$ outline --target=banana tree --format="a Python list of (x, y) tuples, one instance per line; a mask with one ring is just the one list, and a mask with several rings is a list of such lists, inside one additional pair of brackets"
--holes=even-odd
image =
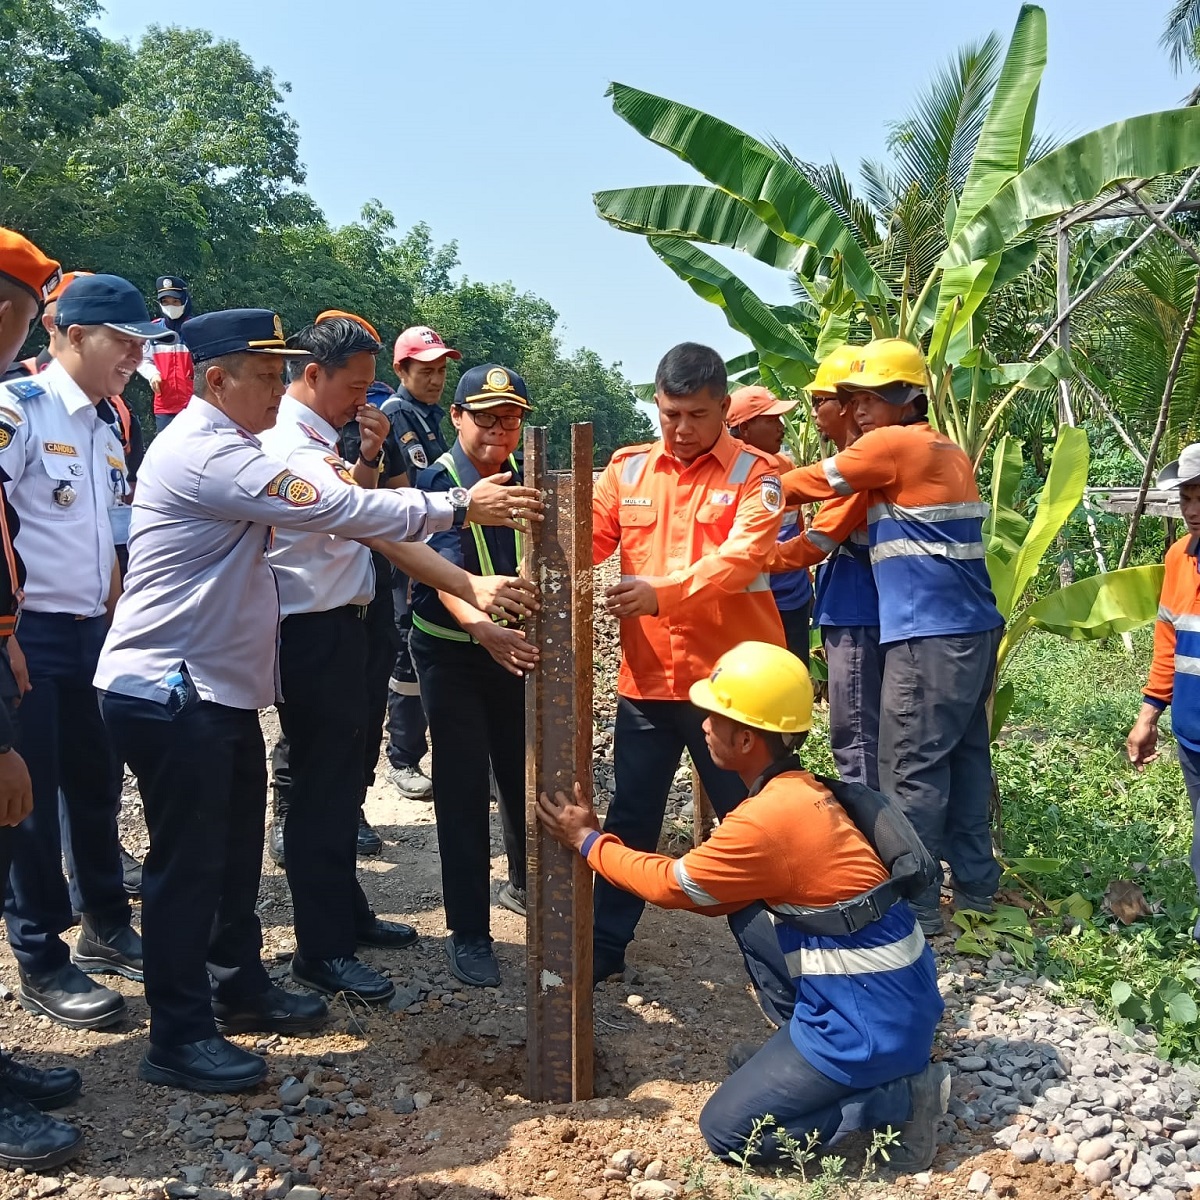
[(1031, 629), (1040, 629), (1073, 640), (1098, 640), (1135, 629), (1156, 619), (1163, 574), (1161, 565), (1128, 568), (1089, 577), (1026, 603), (1026, 594), (1051, 544), (1084, 497), (1090, 455), (1087, 437), (1081, 429), (1063, 426), (1059, 431), (1045, 482), (1031, 517), (1027, 518), (1018, 510), (1016, 496), (1023, 466), (1021, 443), (1007, 433), (998, 440), (992, 456), (991, 510), (984, 529), (987, 565), (998, 607), (1007, 622), (998, 657), (992, 721), (992, 738), (998, 735), (1015, 699), (1013, 683), (1001, 680), (1005, 665)]
[[(1150, 178), (1200, 164), (1200, 109), (1185, 109), (1119, 121), (1043, 154), (1033, 138), (1038, 91), (1046, 60), (1046, 18), (1042, 8), (1024, 5), (998, 73), (988, 75), (987, 62), (960, 55), (961, 87), (938, 87), (955, 111), (936, 110), (955, 129), (959, 115), (983, 113), (981, 94), (991, 95), (982, 122), (962, 124), (977, 133), (972, 148), (953, 138), (926, 139), (943, 147), (951, 185), (940, 229), (929, 227), (930, 197), (894, 188), (887, 211), (873, 211), (854, 197), (838, 169), (807, 166), (778, 146), (771, 147), (713, 116), (617, 82), (610, 87), (614, 111), (644, 136), (694, 166), (708, 182), (602, 191), (594, 196), (598, 214), (615, 227), (645, 235), (655, 253), (702, 297), (721, 306), (730, 325), (746, 336), (779, 378), (798, 387), (827, 346), (854, 328), (909, 338), (926, 346), (931, 367), (933, 419), (978, 461), (1022, 392), (1043, 387), (1072, 369), (1068, 359), (1052, 353), (1033, 366), (1037, 380), (1024, 382), (1029, 366), (988, 362), (988, 313), (1039, 259), (1038, 238), (1050, 221), (1127, 179)], [(749, 286), (707, 253), (701, 245), (732, 247), (787, 273), (815, 312), (816, 338), (783, 307), (752, 301)], [(965, 178), (952, 168), (971, 151)], [(889, 189), (868, 186), (877, 201)], [(910, 121), (927, 116), (928, 103)], [(945, 249), (930, 253), (937, 238)]]

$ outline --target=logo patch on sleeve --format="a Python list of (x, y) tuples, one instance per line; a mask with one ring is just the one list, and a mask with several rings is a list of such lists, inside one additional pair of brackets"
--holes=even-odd
[(409, 448), (409, 454), (412, 464), (419, 469), (423, 469), (428, 467), (428, 459), (424, 449), (419, 446), (414, 446)]
[(774, 514), (780, 512), (783, 506), (782, 485), (779, 477), (772, 475), (763, 476), (760, 482), (762, 504), (768, 512)]
[(348, 466), (343, 460), (335, 456), (326, 456), (324, 460), (332, 469), (338, 477), (351, 486), (357, 486), (356, 482)]
[(304, 507), (313, 505), (319, 500), (320, 494), (317, 488), (307, 480), (286, 471), (276, 476), (267, 486), (267, 494), (280, 499), (289, 505), (295, 507)]
[(14, 426), (6, 420), (0, 418), (0, 451), (6, 449), (11, 443), (16, 431)]

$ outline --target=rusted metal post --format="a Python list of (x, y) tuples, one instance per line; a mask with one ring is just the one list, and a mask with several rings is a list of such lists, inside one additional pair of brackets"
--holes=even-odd
[(545, 429), (527, 428), (524, 443), (525, 483), (542, 491), (546, 504), (545, 519), (525, 540), (523, 572), (541, 586), (542, 609), (527, 625), (526, 634), (542, 651), (538, 668), (526, 676), (527, 1022), (530, 1100), (567, 1103), (593, 1096), (592, 875), (583, 859), (544, 834), (536, 818), (536, 798), (541, 792), (570, 791), (577, 780), (592, 797), (592, 425), (572, 425), (572, 467), (568, 473), (547, 470)]
[(707, 839), (715, 823), (715, 812), (703, 784), (697, 769), (693, 763), (691, 774), (693, 801), (693, 846), (698, 847)]

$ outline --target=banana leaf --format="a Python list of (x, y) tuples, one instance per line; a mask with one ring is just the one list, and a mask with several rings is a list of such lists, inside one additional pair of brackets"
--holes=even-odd
[(1028, 531), (1029, 523), (1014, 507), (1016, 493), (1020, 482), (1023, 466), (1022, 446), (1019, 440), (1006, 433), (995, 446), (992, 458), (991, 509), (983, 528), (989, 574), (999, 574), (1000, 564), (1008, 563), (1018, 551)]
[(878, 275), (840, 215), (802, 173), (767, 146), (734, 127), (697, 109), (615, 82), (609, 88), (615, 112), (649, 140), (672, 151), (718, 187), (747, 204), (771, 231), (790, 243), (815, 246), (822, 255), (842, 254), (848, 281), (860, 295), (881, 305), (893, 300), (886, 281)]
[(940, 261), (946, 271), (995, 255), (1016, 238), (1031, 233), (1067, 211), (1098, 196), (1121, 181), (1176, 173), (1200, 166), (1200, 108), (1185, 108), (1131, 118), (1100, 128), (1055, 149), (1017, 175), (961, 227)]
[(999, 610), (1006, 618), (1010, 616), (1038, 569), (1044, 554), (1066, 521), (1081, 501), (1086, 483), (1089, 460), (1089, 448), (1086, 433), (1081, 429), (1064, 426), (1059, 430), (1045, 483), (1027, 534), (1018, 551), (1008, 563), (997, 563), (996, 574), (992, 576), (992, 584)]
[(788, 326), (784, 325), (744, 282), (705, 252), (681, 239), (655, 236), (648, 238), (649, 245), (661, 259), (702, 298), (721, 307), (730, 326), (750, 339), (758, 353), (760, 369), (768, 366), (791, 388), (800, 388), (810, 380), (816, 364), (811, 351)]
[(1161, 563), (1118, 570), (1086, 578), (1059, 590), (1029, 605), (1006, 632), (1000, 647), (997, 671), (1002, 668), (1008, 656), (1031, 629), (1040, 629), (1074, 641), (1097, 640), (1136, 629), (1156, 619), (1164, 573)]

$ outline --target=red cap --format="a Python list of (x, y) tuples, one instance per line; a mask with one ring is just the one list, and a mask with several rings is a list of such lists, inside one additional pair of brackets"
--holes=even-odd
[(445, 356), (459, 361), (463, 355), (457, 350), (447, 347), (439, 334), (428, 326), (414, 326), (403, 331), (397, 338), (394, 349), (393, 364), (397, 369), (403, 360), (408, 359), (429, 363)]
[(726, 423), (730, 428), (735, 428), (758, 416), (769, 415), (783, 415), (793, 410), (799, 402), (798, 400), (779, 400), (765, 387), (755, 385), (739, 388), (731, 394), (731, 402), (726, 418)]
[(29, 293), (41, 304), (45, 303), (58, 283), (61, 273), (60, 264), (46, 255), (28, 239), (16, 231), (0, 227), (0, 275)]

